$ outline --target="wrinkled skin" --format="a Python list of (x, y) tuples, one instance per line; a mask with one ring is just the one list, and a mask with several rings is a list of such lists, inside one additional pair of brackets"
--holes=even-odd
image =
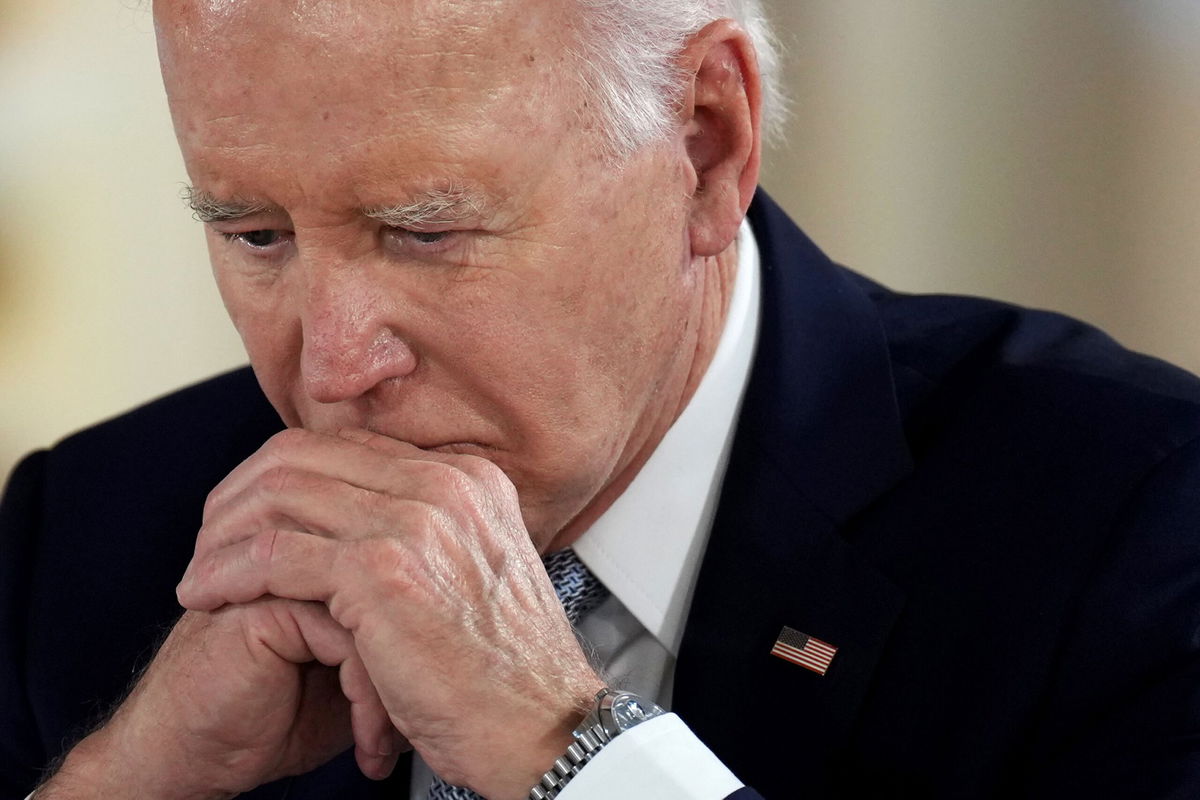
[[(336, 4), (290, 0), (196, 4), (165, 0), (155, 6), (164, 78), (185, 162), (207, 225), (214, 275), (264, 391), (291, 429), (273, 438), (213, 490), (179, 598), (188, 611), (112, 722), (81, 743), (38, 797), (226, 797), (283, 775), (305, 772), (353, 742), (363, 773), (382, 778), (410, 742), (440, 775), (496, 799), (521, 797), (570, 741), (570, 732), (601, 682), (581, 652), (538, 557), (570, 543), (621, 493), (687, 402), (716, 347), (736, 262), (733, 240), (758, 176), (757, 70), (745, 34), (724, 20), (694, 35), (678, 59), (688, 81), (673, 135), (619, 162), (610, 159), (586, 96), (570, 79), (566, 5), (553, 0)], [(429, 200), (456, 197), (448, 211)]]

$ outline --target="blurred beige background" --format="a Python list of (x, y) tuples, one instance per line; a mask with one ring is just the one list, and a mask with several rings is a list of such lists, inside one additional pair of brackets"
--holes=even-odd
[[(1068, 312), (1104, 327), (1126, 344), (1200, 371), (1200, 2), (1193, 0), (776, 0), (771, 5), (789, 55), (789, 82), (795, 103), (788, 145), (771, 154), (763, 181), (820, 244), (837, 259), (902, 290), (972, 292)], [(243, 357), (209, 278), (201, 231), (177, 198), (183, 176), (156, 71), (150, 19), (134, 0), (0, 0), (0, 443), (0, 474), (24, 452), (171, 389), (240, 363)]]

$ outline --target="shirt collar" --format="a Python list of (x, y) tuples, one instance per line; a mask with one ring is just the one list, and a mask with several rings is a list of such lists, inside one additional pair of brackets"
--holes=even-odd
[(630, 485), (573, 546), (581, 560), (652, 635), (676, 656), (698, 569), (708, 538), (743, 393), (748, 380), (758, 329), (760, 284), (758, 247), (748, 223), (744, 221), (738, 233), (738, 255), (733, 294), (722, 333), (712, 360), (692, 398)]

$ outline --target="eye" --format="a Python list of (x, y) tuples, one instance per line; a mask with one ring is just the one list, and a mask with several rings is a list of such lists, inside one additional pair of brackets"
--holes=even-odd
[(451, 233), (447, 231), (407, 231), (407, 233), (415, 242), (425, 245), (431, 245), (439, 243), (446, 239)]
[(384, 241), (387, 249), (399, 255), (415, 257), (443, 256), (455, 247), (465, 232), (457, 230), (419, 230), (397, 227), (384, 227)]
[(259, 250), (267, 249), (282, 242), (287, 233), (278, 229), (261, 229), (235, 233), (222, 233), (221, 235), (228, 241), (240, 242), (252, 249)]

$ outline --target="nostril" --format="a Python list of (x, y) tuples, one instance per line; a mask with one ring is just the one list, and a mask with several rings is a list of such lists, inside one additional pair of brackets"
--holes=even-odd
[(389, 328), (379, 332), (369, 339), (365, 336), (313, 337), (306, 339), (302, 355), (302, 374), (308, 395), (316, 402), (328, 404), (352, 400), (365, 394), (382, 382), (411, 374), (417, 366), (417, 358), (406, 341)]
[(388, 377), (402, 377), (412, 372), (416, 366), (416, 358), (410, 346), (392, 330), (381, 330), (370, 345), (367, 354), (370, 369), (389, 372)]

